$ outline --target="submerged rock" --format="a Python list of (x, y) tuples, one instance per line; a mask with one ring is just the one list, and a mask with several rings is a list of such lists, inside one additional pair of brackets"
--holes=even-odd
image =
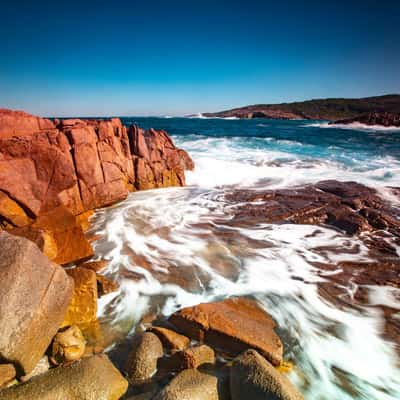
[(35, 244), (26, 239), (13, 236), (5, 232), (0, 232), (0, 247), (1, 251), (0, 270), (0, 357), (14, 363), (25, 374), (30, 373), (40, 360), (60, 326), (73, 292), (73, 282), (61, 267), (51, 262), (43, 255)]
[(185, 308), (173, 314), (170, 318), (170, 322), (182, 332), (194, 339), (205, 342), (211, 346), (231, 354), (236, 355), (249, 348), (254, 348), (259, 351), (275, 365), (279, 365), (282, 360), (283, 347), (280, 339), (274, 331), (275, 323), (270, 316), (253, 301), (243, 298), (234, 298), (218, 302), (201, 304), (193, 307)]
[(47, 373), (37, 376), (22, 384), (0, 391), (0, 400), (101, 400), (116, 400), (121, 398), (127, 389), (128, 383), (105, 355), (96, 355), (70, 364), (49, 370)]
[(299, 393), (287, 378), (276, 370), (270, 363), (254, 350), (248, 350), (234, 360), (231, 368), (230, 381), (231, 394), (232, 400), (263, 400), (267, 399), (280, 400), (303, 400), (303, 396)]
[(158, 360), (164, 355), (162, 343), (159, 338), (154, 334), (150, 332), (144, 332), (135, 336), (133, 342), (131, 351), (125, 364), (125, 370), (129, 379), (130, 383), (134, 386), (142, 385), (150, 380), (152, 376), (156, 373)]

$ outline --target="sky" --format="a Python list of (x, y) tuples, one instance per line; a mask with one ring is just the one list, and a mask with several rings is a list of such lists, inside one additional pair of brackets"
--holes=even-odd
[(3, 2), (1, 9), (0, 40), (0, 107), (23, 110), (43, 116), (177, 115), (226, 109), (249, 104), (286, 102), (329, 97), (361, 97), (400, 92), (400, 1), (371, 0), (299, 1), (279, 0), (181, 1), (175, 0), (81, 1), (23, 1)]

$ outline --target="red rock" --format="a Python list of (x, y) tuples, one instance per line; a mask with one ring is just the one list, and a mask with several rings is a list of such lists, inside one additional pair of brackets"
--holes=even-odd
[(165, 132), (152, 130), (144, 131), (136, 127), (126, 129), (118, 118), (107, 120), (86, 120), (72, 119), (52, 122), (23, 112), (0, 109), (0, 191), (3, 199), (0, 203), (0, 224), (5, 225), (22, 226), (31, 219), (62, 205), (75, 216), (98, 207), (110, 205), (125, 198), (129, 191), (185, 184), (184, 170), (192, 168), (193, 163), (187, 153), (177, 148)]
[(163, 344), (163, 346), (170, 350), (174, 351), (178, 350), (180, 351), (186, 349), (190, 343), (190, 339), (183, 335), (181, 335), (174, 331), (170, 329), (165, 328), (156, 326), (154, 326), (149, 329), (149, 331), (157, 335)]
[(174, 325), (183, 333), (196, 340), (203, 341), (211, 346), (231, 354), (236, 355), (249, 348), (256, 349), (275, 365), (279, 365), (282, 361), (283, 345), (274, 330), (275, 324), (271, 317), (253, 301), (242, 298), (233, 298), (224, 301), (213, 303), (206, 303), (191, 307), (185, 308), (173, 314), (169, 320)]

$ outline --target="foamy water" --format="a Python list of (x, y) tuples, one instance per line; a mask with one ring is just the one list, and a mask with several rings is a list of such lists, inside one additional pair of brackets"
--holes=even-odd
[[(321, 264), (334, 266), (343, 261), (370, 261), (370, 256), (362, 238), (350, 237), (334, 230), (313, 226), (267, 224), (243, 227), (232, 226), (230, 222), (235, 205), (224, 201), (226, 188), (280, 188), (327, 179), (354, 180), (378, 188), (383, 196), (389, 196), (386, 186), (399, 184), (400, 161), (392, 155), (376, 154), (361, 165), (354, 166), (351, 153), (336, 149), (333, 157), (318, 151), (319, 157), (312, 153), (312, 147), (303, 141), (270, 137), (258, 138), (196, 136), (191, 134), (173, 136), (176, 143), (190, 152), (196, 164), (196, 170), (187, 174), (188, 187), (166, 189), (132, 193), (127, 200), (113, 207), (98, 211), (93, 219), (91, 233), (100, 237), (94, 244), (96, 257), (110, 262), (105, 273), (119, 280), (120, 292), (108, 295), (101, 300), (99, 312), (101, 317), (109, 320), (116, 330), (125, 334), (133, 330), (143, 316), (154, 311), (166, 316), (182, 307), (233, 296), (251, 296), (276, 319), (285, 349), (285, 358), (292, 361), (295, 367), (290, 377), (309, 400), (375, 399), (392, 400), (400, 398), (399, 360), (393, 344), (382, 338), (384, 320), (380, 306), (385, 305), (400, 310), (400, 292), (397, 288), (368, 286), (369, 304), (355, 307), (334, 304), (321, 295), (319, 286), (340, 271), (339, 267), (319, 270)], [(356, 287), (350, 281), (345, 290), (350, 298)], [(355, 155), (357, 163), (361, 156)]]

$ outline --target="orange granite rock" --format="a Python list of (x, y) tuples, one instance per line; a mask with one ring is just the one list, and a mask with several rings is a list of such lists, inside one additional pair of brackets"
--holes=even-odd
[(168, 320), (183, 333), (192, 338), (206, 343), (213, 347), (226, 352), (232, 355), (236, 355), (250, 348), (256, 349), (261, 353), (274, 365), (280, 365), (282, 361), (283, 347), (281, 340), (274, 331), (275, 323), (270, 316), (253, 301), (245, 298), (234, 298), (218, 302), (200, 304), (196, 306), (185, 308), (175, 313)]

